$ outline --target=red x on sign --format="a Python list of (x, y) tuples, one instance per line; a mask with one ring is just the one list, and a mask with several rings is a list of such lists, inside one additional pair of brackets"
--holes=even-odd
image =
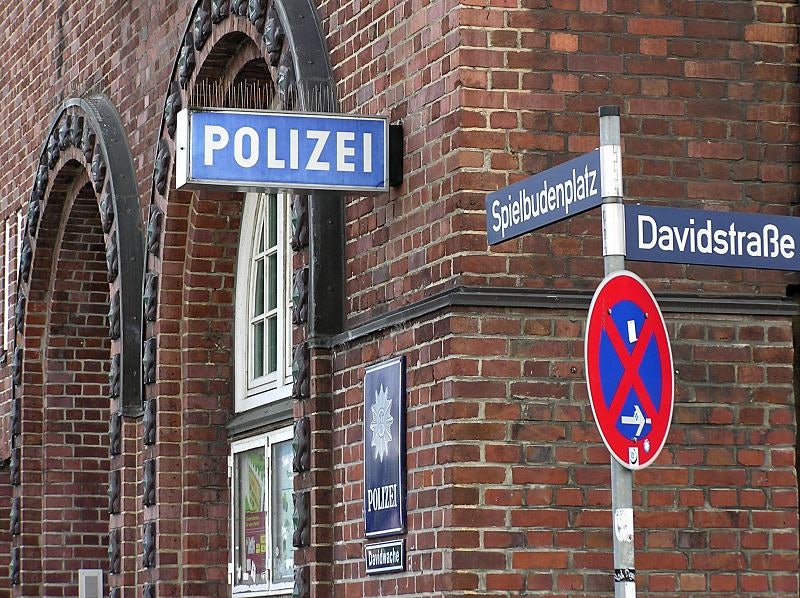
[(592, 410), (602, 438), (610, 452), (621, 464), (630, 469), (641, 469), (653, 462), (663, 448), (670, 426), (674, 397), (673, 362), (666, 327), (659, 308), (651, 292), (639, 277), (627, 270), (610, 274), (601, 282), (592, 300), (586, 328), (585, 351), (587, 385)]

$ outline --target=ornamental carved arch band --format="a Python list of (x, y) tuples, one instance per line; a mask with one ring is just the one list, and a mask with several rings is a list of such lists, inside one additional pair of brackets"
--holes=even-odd
[[(106, 249), (107, 281), (115, 298), (109, 304), (110, 339), (120, 341), (114, 355), (108, 358), (120, 360), (119, 399), (120, 410), (126, 415), (139, 415), (142, 409), (142, 396), (139, 365), (141, 358), (141, 319), (143, 256), (143, 236), (139, 197), (131, 154), (119, 116), (107, 96), (98, 94), (65, 101), (59, 109), (44, 143), (28, 204), (21, 248), (15, 316), (15, 346), (22, 348), (26, 306), (32, 270), (36, 263), (36, 248), (40, 222), (47, 210), (49, 197), (55, 186), (69, 184), (85, 169), (89, 184), (97, 196), (99, 213)], [(17, 367), (25, 367), (22, 360)]]
[[(15, 569), (11, 577), (20, 595), (51, 595), (55, 587), (73, 574), (64, 559), (51, 559), (53, 551), (85, 541), (93, 546), (87, 557), (92, 566), (100, 569), (106, 561), (107, 530), (115, 525), (111, 517), (119, 509), (117, 492), (121, 461), (114, 449), (119, 443), (113, 423), (125, 416), (142, 414), (141, 359), (142, 276), (144, 247), (139, 196), (129, 145), (118, 114), (106, 95), (97, 94), (65, 100), (59, 107), (46, 136), (36, 165), (34, 182), (20, 226), (20, 247), (16, 305), (14, 312), (12, 459), (16, 525), (12, 531)], [(56, 480), (79, 477), (82, 482), (71, 490), (75, 500), (62, 508), (64, 518), (87, 520), (93, 529), (89, 540), (45, 517), (50, 500), (64, 492)], [(96, 508), (87, 516), (82, 505), (107, 503), (110, 509)], [(111, 422), (108, 435), (96, 433)], [(41, 522), (41, 535), (29, 531)], [(84, 438), (82, 447), (76, 447), (75, 436)], [(68, 455), (70, 459), (54, 459), (54, 455)]]
[[(219, 488), (214, 519), (206, 517), (205, 524), (226, 534), (230, 527), (226, 475), (229, 440), (244, 432), (233, 404), (232, 335), (230, 330), (234, 307), (232, 288), (239, 242), (244, 201), (241, 193), (206, 190), (194, 192), (175, 188), (177, 114), (184, 108), (249, 108), (317, 112), (337, 112), (332, 70), (314, 3), (310, 0), (198, 0), (190, 13), (166, 90), (159, 137), (152, 154), (153, 171), (147, 215), (143, 380), (145, 396), (144, 456), (146, 463), (143, 478), (155, 482), (143, 489), (144, 522), (153, 526), (138, 534), (146, 553), (141, 555), (145, 568), (138, 583), (155, 585), (162, 591), (180, 592), (161, 581), (171, 577), (173, 565), (159, 547), (170, 542), (169, 529), (180, 525), (157, 513), (190, 508), (170, 501), (179, 490), (163, 472), (170, 466), (169, 455), (161, 453), (159, 424), (169, 416), (178, 421), (220, 421), (228, 414), (227, 436), (207, 448), (203, 455), (208, 473), (196, 494)], [(295, 195), (287, 212), (293, 220), (290, 265), (299, 272), (290, 286), (296, 313), (288, 316), (294, 323), (293, 342), (299, 349), (289, 354), (298, 397), (309, 398), (313, 355), (306, 339), (342, 331), (343, 251), (343, 204), (337, 196)], [(309, 424), (298, 464), (300, 499), (303, 514), (331, 507), (313, 502), (312, 452), (310, 439), (321, 429), (311, 430)], [(330, 579), (331, 571), (324, 548), (311, 546), (308, 539), (300, 548), (297, 579)], [(213, 562), (217, 570), (206, 569), (209, 579), (225, 578), (230, 546), (219, 545), (201, 555), (183, 554), (186, 561)], [(180, 376), (186, 386), (199, 389), (183, 397), (173, 393), (167, 371), (155, 367), (169, 350), (174, 360), (180, 348)], [(202, 429), (180, 425), (181, 443), (196, 444)], [(287, 396), (278, 410), (281, 427), (292, 419), (292, 400)], [(297, 408), (304, 416), (321, 407), (309, 400)], [(178, 319), (191, 333), (179, 338), (171, 332), (181, 327), (169, 319)], [(295, 596), (308, 598), (308, 584), (295, 584)], [(183, 461), (184, 475), (190, 478), (192, 463)], [(191, 498), (193, 491), (184, 485), (179, 492)], [(216, 298), (210, 307), (204, 303), (205, 296)], [(209, 356), (200, 363), (197, 356)], [(243, 433), (255, 433), (256, 426)], [(210, 508), (207, 500), (200, 508)]]

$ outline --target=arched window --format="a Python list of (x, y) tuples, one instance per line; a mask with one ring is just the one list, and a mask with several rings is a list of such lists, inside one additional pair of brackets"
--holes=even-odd
[(237, 380), (236, 411), (242, 412), (289, 396), (291, 391), (291, 251), (289, 247), (290, 227), (288, 199), (285, 194), (259, 193), (247, 195), (244, 214), (238, 264), (236, 296), (236, 369)]
[(231, 481), (231, 524), (230, 581), (234, 596), (282, 596), (291, 592), (294, 571), (292, 537), (294, 532), (293, 513), (292, 428), (287, 425), (286, 413), (291, 404), (291, 265), (289, 199), (284, 193), (249, 193), (245, 199), (237, 266), (235, 340), (235, 405), (237, 416), (251, 422), (251, 427), (239, 432), (246, 438), (232, 441), (229, 465)]

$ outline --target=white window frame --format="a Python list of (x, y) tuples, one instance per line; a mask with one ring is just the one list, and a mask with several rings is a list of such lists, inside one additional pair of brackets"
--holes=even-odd
[[(278, 299), (277, 322), (278, 337), (277, 372), (255, 379), (251, 378), (251, 350), (252, 338), (250, 333), (251, 305), (254, 272), (252, 268), (254, 254), (257, 249), (257, 239), (260, 196), (270, 194), (248, 193), (245, 198), (238, 255), (235, 297), (235, 377), (236, 381), (235, 412), (243, 412), (290, 396), (292, 384), (291, 361), (292, 334), (291, 317), (292, 254), (289, 244), (291, 227), (289, 196), (284, 193), (277, 193), (277, 240), (279, 272), (277, 278), (277, 295)], [(247, 364), (243, 368), (238, 364)]]
[(282, 428), (254, 437), (232, 442), (229, 460), (229, 476), (231, 485), (230, 500), (230, 543), (229, 578), (232, 595), (236, 598), (248, 598), (290, 595), (293, 587), (293, 580), (285, 583), (272, 583), (256, 586), (235, 586), (236, 577), (234, 556), (236, 552), (237, 530), (237, 511), (239, 500), (239, 487), (235, 484), (236, 476), (234, 469), (236, 465), (235, 458), (237, 454), (260, 448), (265, 451), (266, 467), (265, 476), (267, 480), (267, 503), (270, 509), (266, 518), (267, 558), (270, 559), (273, 552), (272, 531), (272, 470), (271, 447), (276, 443), (293, 440), (293, 427)]

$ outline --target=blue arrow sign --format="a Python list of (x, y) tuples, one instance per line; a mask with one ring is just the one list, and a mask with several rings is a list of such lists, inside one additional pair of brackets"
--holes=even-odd
[(719, 212), (675, 208), (628, 205), (625, 207), (626, 257), (631, 260), (640, 261), (756, 268), (795, 271), (800, 270), (800, 218), (747, 213)]
[(486, 206), (487, 235), (489, 245), (500, 243), (598, 206), (602, 203), (602, 189), (600, 171), (600, 151), (597, 149), (567, 162), (487, 195)]

